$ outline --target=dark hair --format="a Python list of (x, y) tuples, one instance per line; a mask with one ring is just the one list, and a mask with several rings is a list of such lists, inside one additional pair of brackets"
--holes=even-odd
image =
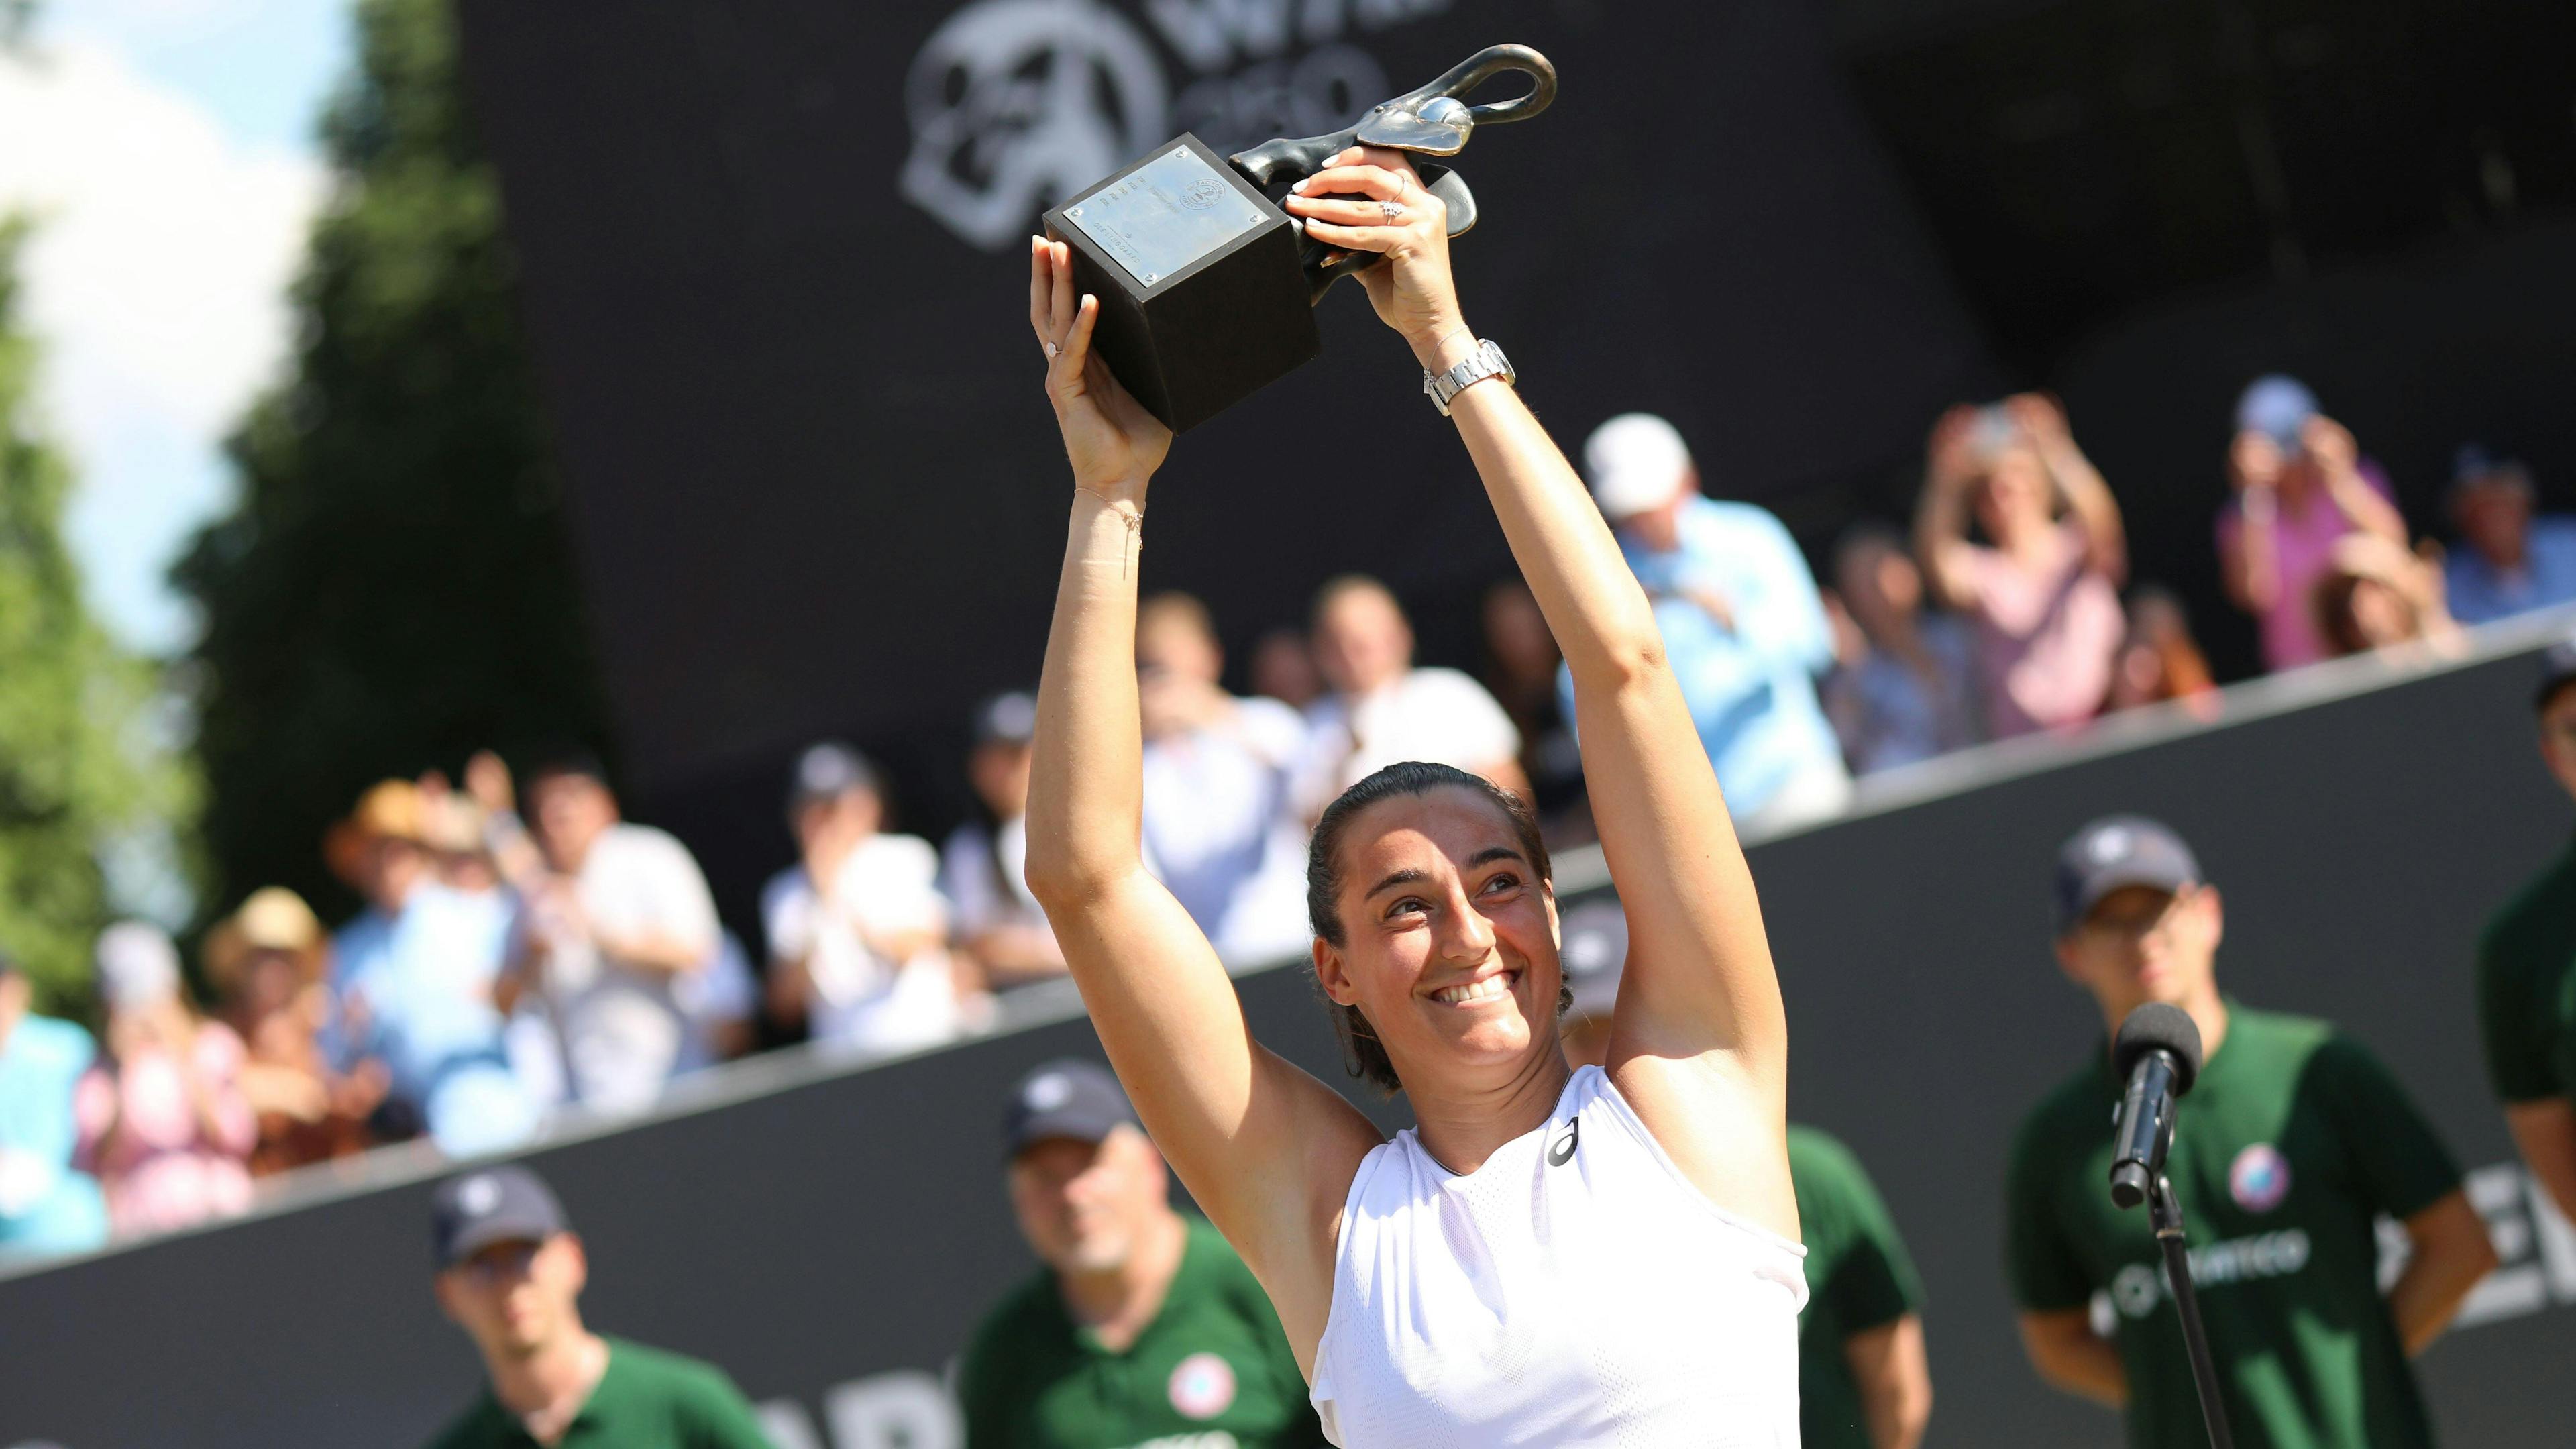
[(531, 787), (550, 779), (575, 778), (587, 780), (605, 789), (611, 789), (609, 772), (599, 754), (577, 742), (556, 742), (532, 754), (531, 762), (524, 774), (524, 782)]
[[(1337, 853), (1351, 819), (1371, 805), (1393, 797), (1425, 795), (1437, 788), (1456, 787), (1475, 793), (1499, 810), (1511, 825), (1518, 844), (1542, 882), (1553, 878), (1550, 859), (1534, 814), (1522, 798), (1484, 778), (1449, 765), (1414, 761), (1385, 766), (1344, 791), (1322, 812), (1311, 836), (1307, 872), (1307, 904), (1313, 934), (1337, 948), (1346, 936), (1336, 905), (1341, 881)], [(1326, 1001), (1345, 1051), (1347, 1071), (1390, 1094), (1402, 1089), (1400, 1078), (1377, 1035), (1357, 1006), (1332, 1002)], [(1560, 1012), (1570, 1001), (1570, 991), (1560, 989)]]

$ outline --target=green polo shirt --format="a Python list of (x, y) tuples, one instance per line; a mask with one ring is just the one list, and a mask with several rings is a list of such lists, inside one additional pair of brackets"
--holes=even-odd
[(2568, 1075), (2571, 1047), (2576, 1047), (2576, 948), (2576, 844), (2528, 883), (2491, 918), (2478, 943), (2477, 984), (2481, 1028), (2489, 1078), (2499, 1099), (2510, 1104), (2570, 1096), (2576, 1080)]
[[(2405, 1219), (2457, 1189), (2461, 1174), (2436, 1134), (2373, 1055), (2326, 1023), (2230, 1005), (2228, 1030), (2180, 1108), (2168, 1172), (2185, 1215), (2196, 1286), (2238, 1441), (2281, 1449), (2405, 1449), (2433, 1443), (2431, 1423), (2377, 1281), (2376, 1215)], [(2118, 1210), (2107, 1195), (2115, 1110), (2122, 1089), (2100, 1044), (2088, 1064), (2029, 1115), (2013, 1148), (2009, 1178), (2007, 1258), (2016, 1302), (2028, 1312), (2079, 1309), (2107, 1290), (2128, 1385), (2129, 1445), (2201, 1449), (2207, 1444), (2179, 1324), (2166, 1291), (2146, 1208)]]
[[(773, 1449), (747, 1402), (722, 1371), (708, 1364), (608, 1336), (610, 1359), (598, 1383), (555, 1449)], [(536, 1443), (519, 1420), (496, 1400), (487, 1386), (479, 1400), (430, 1444), (432, 1449), (535, 1449)]]
[(1228, 1243), (1205, 1220), (1185, 1214), (1188, 1241), (1162, 1307), (1127, 1349), (1113, 1352), (1069, 1316), (1052, 1273), (1043, 1270), (1003, 1300), (979, 1327), (965, 1351), (958, 1381), (970, 1449), (1304, 1449), (1327, 1444), (1308, 1400), (1308, 1390), (1265, 1293)]
[(1801, 1439), (1805, 1449), (1872, 1449), (1860, 1392), (1845, 1351), (1846, 1339), (1918, 1311), (1923, 1297), (1913, 1265), (1880, 1196), (1858, 1161), (1842, 1143), (1818, 1129), (1793, 1124), (1788, 1131), (1788, 1152), (1799, 1219), (1807, 1251), (1804, 1266), (1810, 1299), (1799, 1320)]

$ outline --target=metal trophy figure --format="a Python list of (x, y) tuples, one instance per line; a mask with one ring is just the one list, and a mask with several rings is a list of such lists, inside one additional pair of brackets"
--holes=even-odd
[[(1312, 239), (1270, 199), (1352, 145), (1382, 147), (1438, 158), (1457, 155), (1478, 127), (1527, 119), (1548, 107), (1558, 87), (1552, 64), (1526, 45), (1489, 47), (1423, 87), (1379, 104), (1346, 130), (1320, 136), (1275, 139), (1221, 159), (1194, 135), (1184, 134), (1045, 214), (1046, 232), (1073, 252), (1076, 286), (1101, 298), (1094, 345), (1130, 394), (1176, 433), (1196, 425), (1318, 355), (1322, 342), (1311, 310), (1335, 282), (1381, 260), (1373, 253), (1339, 254)], [(1474, 196), (1456, 170), (1417, 162), (1423, 186), (1444, 202), (1451, 237), (1473, 228), (1479, 216)], [(1501, 102), (1471, 106), (1462, 98), (1484, 82), (1510, 71), (1531, 77), (1529, 92)]]

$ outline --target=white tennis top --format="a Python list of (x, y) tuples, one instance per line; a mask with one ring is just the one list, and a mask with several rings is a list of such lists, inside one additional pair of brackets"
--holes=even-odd
[(1546, 1125), (1500, 1148), (1474, 1173), (1460, 1177), (1436, 1164), (1409, 1129), (1366, 1155), (1343, 1208), (1331, 1308), (1316, 1352), (1311, 1396), (1328, 1437), (1346, 1449), (1530, 1446), (1743, 1446), (1792, 1449), (1798, 1444), (1797, 1317), (1806, 1299), (1801, 1246), (1719, 1208), (1682, 1175), (1599, 1067), (1576, 1069)]

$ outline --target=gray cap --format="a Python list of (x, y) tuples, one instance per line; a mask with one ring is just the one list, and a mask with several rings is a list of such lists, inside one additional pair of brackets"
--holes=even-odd
[(2576, 635), (2571, 635), (2548, 647), (2542, 654), (2542, 678), (2534, 700), (2536, 709), (2547, 710), (2562, 689), (2576, 683)]
[(2104, 897), (2126, 887), (2145, 886), (2171, 892), (2201, 882), (2202, 876), (2195, 857), (2179, 835), (2161, 823), (2136, 814), (2101, 818), (2082, 827), (2064, 844), (2059, 857), (2056, 887), (2057, 928), (2061, 936), (2071, 931)]
[(2300, 429), (2321, 410), (2314, 395), (2300, 380), (2281, 374), (2268, 374), (2254, 380), (2241, 394), (2237, 407), (2236, 426), (2239, 432), (2251, 431), (2264, 434), (2287, 452), (2300, 448)]
[(441, 1184), (433, 1200), (433, 1256), (436, 1267), (443, 1272), (497, 1242), (543, 1242), (569, 1227), (555, 1195), (533, 1171), (516, 1165), (501, 1165), (460, 1175)]
[(1036, 728), (1038, 707), (1035, 695), (1022, 691), (1011, 691), (991, 697), (978, 705), (973, 722), (974, 739), (977, 744), (992, 743), (1026, 744), (1033, 740)]
[(1136, 1125), (1135, 1114), (1114, 1075), (1103, 1065), (1080, 1059), (1061, 1059), (1040, 1065), (1016, 1085), (1004, 1122), (1006, 1154), (1015, 1157), (1040, 1141), (1063, 1138), (1096, 1144), (1121, 1125)]
[(825, 741), (810, 746), (799, 756), (791, 780), (788, 807), (791, 820), (809, 803), (833, 799), (856, 790), (880, 791), (880, 778), (873, 764), (856, 748), (839, 741)]

